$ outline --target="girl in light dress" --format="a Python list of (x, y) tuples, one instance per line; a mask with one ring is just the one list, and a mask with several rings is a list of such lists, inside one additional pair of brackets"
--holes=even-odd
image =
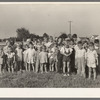
[(47, 68), (48, 58), (48, 54), (46, 50), (46, 46), (44, 44), (42, 47), (42, 50), (39, 54), (40, 67), (41, 74), (42, 73), (44, 72), (47, 73)]
[(75, 52), (75, 58), (76, 62), (75, 60), (75, 66), (77, 69), (77, 74), (83, 76), (85, 78), (86, 77), (85, 73), (85, 69), (86, 59), (86, 52), (84, 48), (83, 47), (82, 41), (79, 41), (78, 44), (78, 48)]
[(26, 53), (26, 60), (28, 64), (28, 70), (31, 71), (31, 65), (34, 73), (35, 72), (35, 68), (36, 56), (36, 51), (35, 50), (32, 42), (29, 43), (29, 48)]
[(40, 55), (41, 49), (43, 47), (39, 46), (37, 47), (36, 56), (36, 73), (40, 72), (39, 71), (40, 65), (39, 53)]
[(96, 50), (94, 48), (94, 43), (92, 41), (89, 46), (89, 50), (88, 50), (86, 55), (87, 65), (89, 69), (89, 78), (90, 80), (92, 73), (92, 69), (93, 71), (93, 78), (95, 81), (96, 77), (96, 68), (98, 64), (98, 56)]

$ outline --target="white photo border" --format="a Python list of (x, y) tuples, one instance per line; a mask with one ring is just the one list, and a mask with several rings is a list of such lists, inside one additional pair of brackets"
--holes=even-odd
[[(100, 98), (100, 88), (0, 88), (0, 98), (10, 98), (8, 97), (13, 98)], [(74, 4), (72, 5), (79, 4), (87, 4), (85, 5), (92, 4), (96, 4), (96, 5), (100, 4), (100, 2), (0, 2), (0, 5), (5, 4), (3, 5), (13, 4), (11, 5), (15, 4), (19, 4), (17, 5), (24, 4)]]

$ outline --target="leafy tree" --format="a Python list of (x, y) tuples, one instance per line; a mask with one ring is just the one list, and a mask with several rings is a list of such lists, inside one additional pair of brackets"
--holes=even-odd
[(0, 39), (0, 42), (2, 42), (2, 39)]
[(29, 38), (30, 34), (29, 30), (28, 30), (24, 28), (19, 28), (15, 31), (17, 32), (17, 36), (18, 40), (22, 41), (23, 40), (27, 40), (25, 39)]
[(61, 36), (60, 34), (59, 38), (63, 38), (63, 39), (68, 37), (66, 33), (62, 33), (61, 31)]
[(43, 36), (43, 38), (49, 38), (49, 35), (46, 33), (44, 33)]

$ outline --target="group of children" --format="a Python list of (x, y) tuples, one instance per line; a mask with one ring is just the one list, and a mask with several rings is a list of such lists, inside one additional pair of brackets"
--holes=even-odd
[(32, 71), (36, 73), (47, 73), (53, 71), (60, 73), (61, 73), (65, 76), (70, 76), (73, 72), (81, 76), (91, 78), (93, 74), (93, 79), (95, 80), (97, 76), (97, 71), (99, 74), (99, 40), (95, 40), (94, 42), (87, 41), (83, 41), (81, 40), (77, 41), (77, 36), (74, 34), (71, 38), (67, 38), (61, 39), (63, 38), (58, 38), (57, 40), (53, 40), (53, 38), (49, 38), (49, 42), (47, 38), (44, 38), (44, 40), (38, 40), (34, 41), (34, 42), (29, 39), (25, 42), (27, 43), (25, 44), (18, 43), (11, 46), (9, 41), (7, 41), (6, 46), (0, 49), (0, 73), (4, 73), (6, 69), (9, 73), (12, 72), (12, 73), (20, 71), (21, 73), (23, 70), (31, 72), (29, 71)]

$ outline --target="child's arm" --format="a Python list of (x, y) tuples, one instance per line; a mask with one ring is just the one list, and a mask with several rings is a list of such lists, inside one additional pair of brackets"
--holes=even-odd
[(98, 55), (96, 51), (95, 52), (96, 64), (98, 67)]
[(73, 50), (71, 48), (69, 49), (70, 53), (68, 54), (66, 54), (66, 56), (70, 56), (71, 55)]
[(34, 60), (36, 63), (37, 56), (37, 52), (35, 51), (34, 57), (35, 55)]
[(97, 67), (98, 65), (98, 59), (97, 57), (96, 61)]
[(15, 62), (15, 54), (14, 52), (14, 56), (13, 65)]
[(61, 51), (61, 54), (66, 56), (68, 55), (64, 53), (64, 48), (61, 48), (60, 53)]
[(84, 54), (85, 58), (84, 56), (85, 62), (85, 66), (87, 63), (87, 54), (86, 50)]
[(98, 55), (96, 55), (96, 63), (98, 67)]
[(4, 56), (4, 52), (2, 52), (1, 56), (3, 59)]
[(75, 53), (75, 59), (79, 56), (77, 55), (78, 53), (76, 50)]

